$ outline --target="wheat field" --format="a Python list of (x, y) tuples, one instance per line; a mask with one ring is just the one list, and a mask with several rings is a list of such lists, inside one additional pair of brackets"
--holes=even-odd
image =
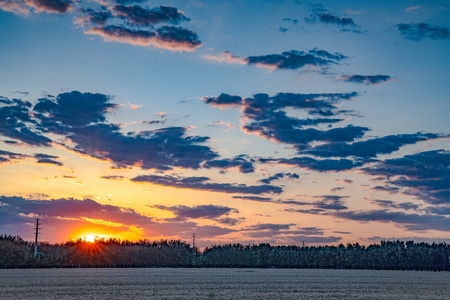
[(109, 269), (79, 269), (20, 269), (0, 270), (0, 299), (7, 299), (207, 299), (450, 299), (450, 272), (394, 271), (336, 270), (285, 269), (185, 269), (181, 268)]

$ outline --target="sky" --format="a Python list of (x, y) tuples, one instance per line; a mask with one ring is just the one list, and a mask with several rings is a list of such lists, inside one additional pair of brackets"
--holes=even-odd
[(91, 236), (135, 240), (179, 239), (190, 242), (194, 233), (198, 247), (228, 243), (268, 243), (276, 245), (333, 245), (350, 243), (371, 244), (384, 239), (448, 242), (450, 231), (450, 57), (450, 5), (449, 1), (271, 1), (19, 0), (0, 0), (0, 233), (16, 235), (33, 241), (36, 218), (41, 220), (39, 240), (55, 243)]

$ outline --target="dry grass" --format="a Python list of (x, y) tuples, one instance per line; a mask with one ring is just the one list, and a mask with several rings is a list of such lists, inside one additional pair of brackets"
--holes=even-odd
[(379, 271), (340, 270), (230, 269), (157, 269), (30, 269), (0, 270), (0, 290), (2, 299), (153, 299), (381, 299), (450, 299), (450, 272)]

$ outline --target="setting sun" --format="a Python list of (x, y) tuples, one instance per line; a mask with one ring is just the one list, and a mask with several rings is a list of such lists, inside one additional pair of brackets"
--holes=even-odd
[(89, 234), (85, 236), (84, 236), (83, 240), (84, 240), (91, 243), (95, 242), (95, 240), (99, 238), (99, 236), (94, 234)]

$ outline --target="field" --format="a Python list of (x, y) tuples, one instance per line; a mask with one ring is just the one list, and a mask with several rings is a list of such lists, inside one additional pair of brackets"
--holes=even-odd
[(345, 270), (274, 269), (192, 269), (149, 268), (145, 269), (20, 269), (0, 270), (0, 299), (178, 299), (450, 299), (450, 272), (383, 271)]

